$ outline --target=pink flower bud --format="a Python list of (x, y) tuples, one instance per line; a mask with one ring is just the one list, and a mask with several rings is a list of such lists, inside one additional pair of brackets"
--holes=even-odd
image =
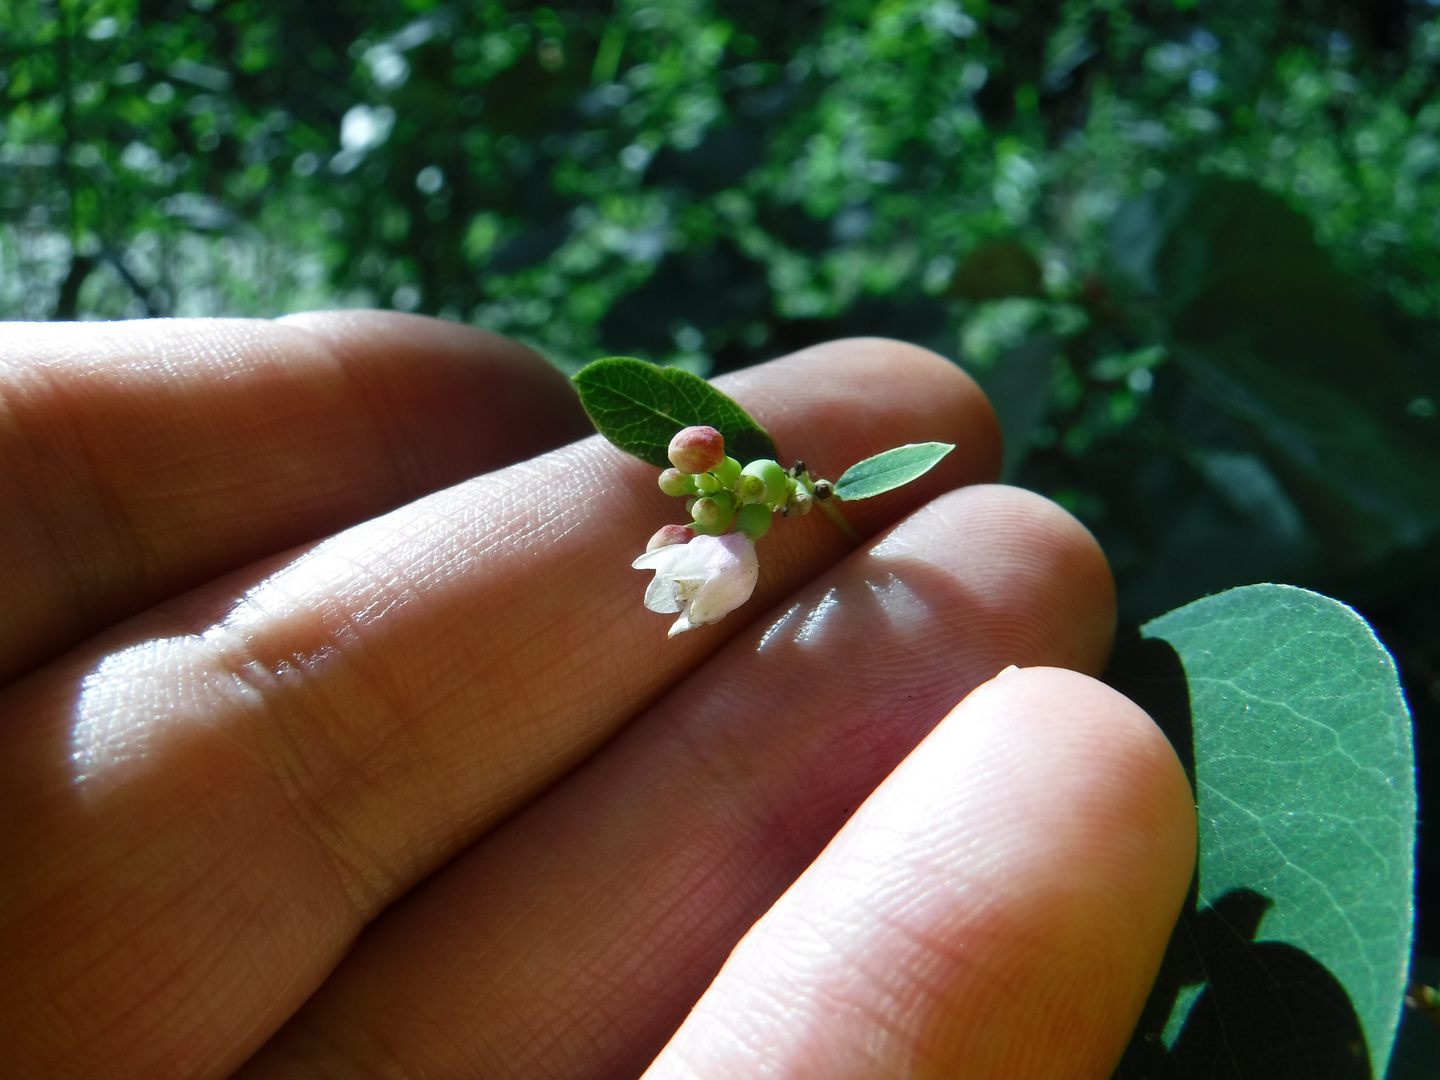
[(725, 458), (723, 437), (715, 428), (707, 426), (691, 426), (681, 429), (672, 439), (668, 448), (668, 456), (673, 465), (683, 473), (692, 474), (706, 473), (720, 466)]
[(664, 526), (654, 534), (647, 544), (647, 552), (674, 545), (688, 543), (696, 534), (687, 526), (675, 524), (669, 524)]
[(728, 529), (734, 513), (734, 499), (728, 493), (718, 492), (713, 496), (700, 498), (691, 509), (695, 524), (701, 531), (716, 533)]

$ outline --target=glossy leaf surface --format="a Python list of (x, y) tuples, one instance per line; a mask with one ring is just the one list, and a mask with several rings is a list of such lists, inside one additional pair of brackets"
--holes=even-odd
[(725, 438), (726, 452), (743, 463), (760, 458), (775, 458), (776, 452), (772, 438), (736, 402), (691, 372), (675, 367), (658, 367), (635, 358), (613, 357), (592, 362), (573, 377), (583, 405), (598, 431), (617, 447), (659, 468), (668, 467), (667, 446), (677, 430), (692, 425), (707, 425), (718, 429)]

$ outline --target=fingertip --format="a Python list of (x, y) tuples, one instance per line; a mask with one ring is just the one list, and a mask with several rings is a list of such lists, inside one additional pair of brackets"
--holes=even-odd
[(1074, 790), (1075, 808), (1096, 816), (1098, 825), (1136, 831), (1135, 841), (1161, 858), (1131, 860), (1131, 865), (1172, 883), (1171, 891), (1183, 896), (1193, 867), (1195, 844), (1195, 796), (1172, 744), (1147, 713), (1128, 698), (1096, 678), (1071, 669), (1050, 666), (1020, 667), (1011, 665), (974, 690), (951, 715), (964, 715), (969, 723), (988, 723), (1013, 755), (1027, 757), (1027, 770), (1047, 770)]
[[(1102, 1080), (1114, 1069), (1144, 1003), (1190, 880), (1194, 851), (1195, 809), (1183, 771), (1164, 737), (1140, 708), (1091, 677), (1057, 668), (1007, 668), (960, 703), (853, 817), (830, 847), (751, 933), (656, 1064), (654, 1077), (740, 1068), (762, 1047), (775, 1076), (949, 1077), (994, 1080), (1064, 1075)], [(780, 1016), (775, 1001), (791, 1003)]]
[[(1103, 671), (1111, 648), (1115, 622), (1115, 589), (1108, 563), (1097, 541), (1080, 522), (1048, 498), (1007, 485), (976, 484), (941, 496), (875, 542), (871, 554), (883, 560), (922, 561), (965, 583), (965, 591), (975, 603), (958, 608), (946, 630), (956, 643), (957, 653), (991, 665), (973, 672), (978, 681), (1006, 664), (1045, 663), (1095, 674)], [(983, 623), (974, 617), (977, 605), (985, 611)]]
[[(1195, 803), (1186, 775), (1170, 743), (1144, 710), (1095, 678), (1063, 667), (1008, 668), (970, 694), (937, 730), (936, 758), (962, 765), (973, 786), (955, 821), (972, 866), (980, 867), (966, 928), (973, 967), (957, 976), (948, 1008), (937, 1008), (916, 1041), (926, 1057), (951, 1064), (986, 1062), (978, 1076), (1109, 1076), (1142, 1009), (1192, 876), (1196, 838)], [(976, 1029), (972, 1017), (988, 1011), (997, 1018), (990, 1030)]]
[(969, 926), (985, 957), (980, 967), (1000, 976), (1007, 991), (994, 1006), (1008, 1017), (994, 1038), (977, 1032), (967, 1019), (970, 1007), (937, 1010), (932, 1025), (921, 1035), (939, 1061), (986, 1060), (994, 1064), (983, 1076), (1040, 1076), (1064, 1061), (1067, 1075), (1107, 1077), (1118, 1060), (1151, 987), (1193, 873), (1196, 839), (1195, 799), (1172, 745), (1147, 714), (1127, 698), (1089, 675), (1058, 667), (1010, 668), (973, 691), (937, 732), (981, 751), (985, 766), (968, 757), (970, 768), (994, 780), (992, 794), (969, 809), (978, 830), (1012, 834), (1002, 878), (993, 883), (992, 912)]
[(1044, 558), (1057, 587), (1049, 598), (1051, 608), (1030, 612), (1053, 648), (1051, 655), (1065, 658), (1058, 665), (1098, 676), (1108, 661), (1115, 629), (1116, 595), (1114, 580), (1106, 556), (1092, 533), (1074, 516), (1052, 500), (1022, 488), (998, 485), (989, 489), (994, 495), (997, 513), (1026, 518), (1032, 543), (1015, 557)]

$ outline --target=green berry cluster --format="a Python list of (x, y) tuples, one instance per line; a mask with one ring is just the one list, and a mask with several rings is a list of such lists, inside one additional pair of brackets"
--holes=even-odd
[(694, 521), (689, 527), (695, 534), (720, 535), (734, 528), (756, 541), (768, 532), (775, 512), (783, 516), (808, 513), (813, 497), (797, 477), (771, 459), (759, 459), (744, 465), (724, 453), (723, 437), (712, 427), (696, 426), (683, 429), (671, 442), (668, 455), (674, 467), (662, 471), (658, 486), (668, 495), (688, 498), (687, 507)]

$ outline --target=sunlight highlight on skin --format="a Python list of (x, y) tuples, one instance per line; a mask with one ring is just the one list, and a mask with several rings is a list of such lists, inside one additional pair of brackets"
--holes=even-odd
[(816, 645), (825, 627), (827, 615), (839, 605), (838, 589), (831, 588), (805, 617), (793, 639), (796, 645), (812, 647)]
[(803, 604), (795, 604), (790, 608), (764, 632), (757, 644), (757, 651), (763, 651), (773, 646), (779, 642), (787, 625), (802, 610)]
[(930, 608), (921, 595), (895, 574), (889, 572), (883, 581), (878, 581), (867, 579), (865, 583), (889, 619), (892, 626), (898, 630), (904, 630), (929, 618), (931, 614)]
[(254, 681), (258, 665), (234, 658), (244, 644), (222, 624), (200, 634), (148, 640), (107, 656), (81, 683), (70, 742), (75, 784), (92, 787), (101, 778), (141, 763), (173, 728), (236, 708), (260, 708), (263, 696)]
[[(248, 590), (218, 622), (200, 633), (147, 640), (107, 656), (82, 680), (70, 736), (74, 784), (96, 790), (100, 779), (118, 780), (183, 727), (216, 723), (235, 710), (262, 707), (265, 689), (299, 671), (311, 672), (339, 658), (341, 644), (363, 625), (377, 621), (413, 599), (413, 592), (369, 574), (359, 574), (361, 553), (341, 535), (313, 549)], [(266, 629), (302, 610), (334, 611), (308, 649), (268, 665), (253, 657), (254, 642)]]
[[(757, 652), (772, 649), (783, 641), (806, 648), (817, 647), (842, 606), (841, 589), (831, 588), (812, 607), (802, 603), (792, 606), (764, 632), (757, 644)], [(891, 628), (902, 633), (907, 633), (925, 624), (932, 614), (930, 607), (920, 593), (895, 573), (888, 572), (866, 579), (864, 583), (870, 595), (888, 619)], [(872, 561), (891, 538), (887, 538), (868, 554)], [(892, 554), (904, 549), (903, 545), (890, 545)], [(790, 630), (798, 619), (800, 625)]]
[[(831, 587), (818, 602), (811, 606), (802, 602), (793, 606), (767, 629), (757, 643), (757, 651), (765, 651), (783, 644), (791, 644), (809, 648), (815, 646), (826, 625), (827, 617), (840, 606), (839, 590)], [(799, 625), (792, 630), (792, 626), (798, 619)]]
[[(586, 512), (562, 492), (528, 502), (523, 521), (498, 513), (467, 521), (473, 502), (440, 493), (423, 501), (424, 511), (389, 514), (320, 542), (248, 589), (220, 620), (201, 633), (151, 639), (107, 655), (82, 681), (70, 733), (74, 782), (95, 790), (102, 776), (118, 779), (183, 727), (219, 726), (236, 707), (252, 708), (269, 685), (334, 664), (367, 627), (393, 617), (423, 597), (474, 571), (475, 561), (498, 545), (514, 549), (517, 558), (572, 531), (567, 526), (556, 535), (557, 522)], [(534, 467), (492, 480), (492, 495), (507, 507), (537, 482)], [(442, 539), (458, 531), (468, 542), (426, 544), (421, 560), (413, 557), (416, 537), (431, 534)], [(281, 625), (288, 626), (283, 655), (268, 656), (267, 644)]]
[[(327, 540), (248, 590), (220, 625), (243, 633), (303, 611), (343, 610), (345, 620), (357, 627), (370, 624), (415, 599), (415, 591), (402, 585), (399, 573), (376, 572), (387, 565), (385, 537), (375, 535), (383, 530), (365, 528), (358, 535), (342, 534)], [(405, 540), (390, 533), (392, 546), (399, 547)]]

